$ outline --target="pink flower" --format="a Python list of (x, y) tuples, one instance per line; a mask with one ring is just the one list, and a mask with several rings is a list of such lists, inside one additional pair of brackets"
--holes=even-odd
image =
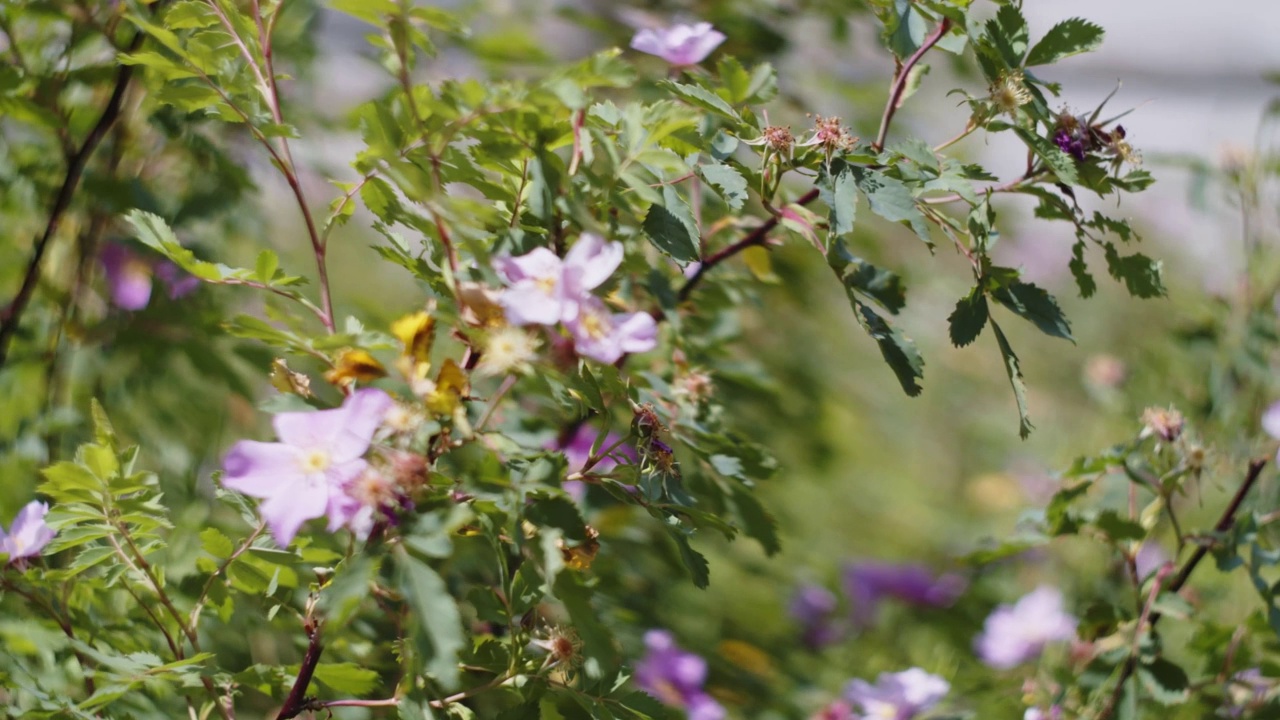
[(377, 429), (395, 401), (379, 389), (362, 389), (349, 396), (341, 407), (324, 411), (279, 413), (274, 417), (273, 425), (281, 442), (271, 443), (243, 440), (236, 443), (224, 458), (223, 487), (263, 499), (259, 509), (278, 545), (286, 548), (305, 520), (328, 514), (330, 532), (354, 520), (363, 505), (345, 491), (369, 466), (363, 458)]
[(852, 616), (855, 627), (866, 628), (874, 624), (880, 604), (885, 600), (894, 599), (909, 605), (933, 607), (950, 607), (967, 588), (967, 579), (954, 573), (938, 575), (923, 565), (890, 563), (871, 561), (861, 561), (846, 564), (842, 579), (845, 592), (852, 602)]
[(703, 690), (707, 674), (707, 664), (703, 658), (680, 648), (669, 631), (653, 629), (646, 632), (644, 639), (646, 654), (635, 666), (635, 681), (638, 686), (668, 706), (686, 709), (689, 720), (724, 720), (725, 709)]
[(118, 243), (107, 243), (99, 254), (112, 303), (125, 310), (136, 311), (143, 309), (149, 304), (152, 292), (153, 277), (157, 277), (168, 286), (168, 297), (175, 299), (190, 293), (201, 283), (199, 279), (184, 272), (171, 262), (164, 260), (152, 261), (132, 251), (128, 246)]
[(519, 257), (502, 256), (494, 260), (495, 268), (510, 286), (502, 295), (499, 301), (509, 322), (515, 325), (551, 325), (572, 320), (578, 314), (579, 306), (589, 295), (590, 291), (604, 283), (623, 260), (623, 246), (619, 242), (606, 243), (598, 236), (586, 232), (562, 260), (547, 248), (539, 248)]
[(47, 504), (39, 501), (30, 501), (15, 517), (8, 535), (0, 527), (0, 553), (7, 554), (10, 562), (23, 558), (36, 556), (54, 538), (55, 532), (45, 524), (44, 519), (49, 509)]
[(997, 669), (1008, 669), (1038, 657), (1048, 643), (1073, 639), (1076, 634), (1077, 619), (1064, 611), (1062, 594), (1056, 588), (1041, 586), (1019, 600), (1015, 605), (1000, 605), (987, 617), (983, 632), (975, 639), (975, 649), (985, 664)]
[(631, 48), (657, 56), (678, 67), (696, 65), (703, 60), (726, 39), (725, 35), (713, 29), (711, 23), (701, 22), (693, 25), (679, 24), (667, 28), (651, 29), (643, 29), (637, 32), (631, 42)]
[(951, 690), (948, 682), (919, 668), (912, 668), (901, 672), (880, 674), (874, 686), (861, 679), (852, 680), (844, 692), (845, 699), (861, 707), (863, 717), (890, 720), (910, 720), (934, 707)]
[(657, 325), (652, 316), (645, 312), (627, 313), (611, 313), (600, 300), (593, 297), (587, 299), (580, 305), (578, 314), (574, 319), (566, 323), (574, 340), (574, 346), (577, 354), (611, 365), (625, 354), (646, 352), (655, 348), (657, 344)]

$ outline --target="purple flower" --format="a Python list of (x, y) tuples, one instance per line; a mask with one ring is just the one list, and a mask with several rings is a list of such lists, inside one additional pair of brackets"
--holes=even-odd
[(519, 257), (502, 256), (494, 260), (494, 267), (510, 286), (499, 299), (508, 321), (515, 325), (552, 325), (573, 320), (578, 314), (580, 304), (590, 298), (590, 291), (604, 283), (621, 263), (624, 251), (620, 242), (606, 243), (598, 235), (583, 234), (562, 260), (547, 248), (539, 248)]
[(862, 708), (862, 718), (880, 720), (911, 720), (936, 705), (950, 690), (950, 684), (940, 677), (930, 674), (919, 668), (912, 668), (901, 672), (880, 674), (874, 686), (860, 679), (852, 680), (845, 689), (844, 698)]
[(1143, 580), (1170, 560), (1169, 556), (1159, 544), (1151, 539), (1142, 543), (1134, 557), (1134, 562), (1138, 579)]
[[(1280, 439), (1280, 400), (1269, 406), (1264, 412), (1261, 418), (1261, 425), (1264, 431), (1274, 438)], [(1280, 298), (1280, 294), (1276, 297)]]
[(874, 623), (880, 601), (890, 598), (912, 605), (936, 607), (947, 607), (954, 603), (967, 587), (967, 581), (962, 576), (951, 573), (936, 576), (927, 568), (921, 565), (871, 562), (847, 563), (843, 575), (844, 588), (853, 605), (853, 620), (856, 627), (863, 628), (869, 627)]
[(132, 311), (141, 310), (148, 305), (152, 289), (152, 269), (149, 263), (124, 245), (117, 243), (108, 243), (102, 249), (98, 258), (102, 264), (112, 303), (125, 310)]
[(1025, 711), (1023, 720), (1062, 720), (1063, 714), (1061, 707), (1058, 705), (1052, 705), (1046, 710), (1036, 707), (1029, 708)]
[(1250, 668), (1234, 674), (1227, 686), (1226, 703), (1222, 709), (1222, 713), (1231, 718), (1242, 717), (1248, 710), (1260, 708), (1267, 700), (1276, 683), (1276, 679), (1263, 676), (1259, 668)]
[(167, 294), (173, 300), (192, 292), (200, 283), (199, 279), (184, 272), (171, 262), (162, 260), (153, 262), (135, 253), (128, 246), (118, 243), (108, 243), (101, 250), (99, 259), (102, 264), (112, 303), (127, 311), (139, 311), (150, 303), (154, 276), (158, 278), (168, 286)]
[(658, 56), (678, 67), (696, 65), (703, 60), (726, 39), (725, 35), (713, 29), (711, 23), (701, 22), (693, 25), (679, 24), (667, 28), (643, 29), (637, 32), (631, 42), (631, 48)]
[(657, 344), (657, 326), (653, 317), (646, 312), (626, 313), (611, 313), (601, 300), (589, 298), (581, 303), (577, 317), (566, 323), (574, 340), (575, 351), (580, 355), (608, 364), (614, 363), (625, 354), (644, 352), (654, 349)]
[(1064, 611), (1062, 594), (1057, 589), (1047, 586), (1040, 586), (1013, 605), (1000, 605), (986, 619), (983, 632), (975, 639), (975, 649), (982, 661), (993, 668), (1008, 669), (1039, 656), (1047, 643), (1074, 639), (1077, 619)]
[(722, 720), (725, 716), (725, 710), (703, 690), (708, 666), (703, 658), (679, 648), (670, 632), (656, 629), (646, 632), (644, 639), (647, 654), (635, 666), (635, 680), (638, 686), (667, 705), (687, 710), (689, 720)]
[(818, 649), (837, 642), (843, 637), (844, 629), (835, 621), (834, 617), (838, 602), (836, 596), (824, 587), (814, 584), (803, 584), (795, 591), (789, 606), (789, 614), (800, 624), (802, 631), (802, 640), (806, 646), (812, 649)]
[(46, 525), (44, 519), (49, 509), (47, 504), (39, 501), (31, 501), (19, 511), (7, 535), (0, 527), (0, 553), (7, 554), (10, 562), (23, 558), (34, 557), (52, 540), (55, 534), (53, 530)]
[(243, 440), (233, 446), (224, 459), (223, 486), (264, 500), (259, 509), (278, 545), (286, 548), (304, 521), (328, 514), (330, 532), (354, 520), (363, 504), (345, 492), (348, 486), (359, 478), (367, 466), (364, 455), (386, 412), (395, 403), (389, 395), (379, 389), (362, 389), (349, 396), (341, 407), (324, 411), (279, 413), (274, 417), (273, 425), (281, 442), (271, 443)]

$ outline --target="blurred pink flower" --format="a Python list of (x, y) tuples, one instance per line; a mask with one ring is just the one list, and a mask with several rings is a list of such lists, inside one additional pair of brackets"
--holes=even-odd
[(20, 559), (36, 556), (54, 538), (55, 532), (46, 525), (44, 519), (49, 509), (47, 504), (39, 501), (31, 501), (18, 512), (8, 534), (0, 527), (0, 553), (7, 554), (10, 562)]
[(499, 299), (508, 321), (515, 325), (552, 325), (577, 318), (580, 305), (590, 297), (590, 291), (604, 283), (620, 264), (623, 257), (623, 246), (619, 242), (606, 243), (598, 236), (585, 232), (562, 260), (548, 248), (537, 248), (519, 257), (504, 256), (494, 259), (494, 267), (510, 286)]
[(200, 284), (199, 279), (186, 273), (167, 260), (150, 260), (136, 253), (127, 246), (119, 243), (107, 243), (98, 254), (102, 265), (111, 300), (114, 305), (128, 311), (139, 311), (149, 304), (152, 292), (153, 277), (157, 277), (167, 285), (169, 298), (175, 299), (190, 293)]
[(726, 39), (725, 35), (714, 29), (710, 23), (700, 22), (693, 25), (679, 24), (667, 28), (643, 29), (637, 32), (631, 42), (631, 48), (660, 57), (676, 67), (696, 65), (701, 62)]
[(949, 573), (937, 576), (923, 565), (874, 562), (846, 563), (842, 579), (845, 592), (853, 604), (853, 623), (860, 628), (866, 628), (874, 623), (879, 604), (886, 599), (894, 599), (911, 605), (941, 607), (947, 607), (954, 603), (967, 587), (967, 580), (960, 575)]
[(224, 459), (223, 487), (265, 500), (258, 508), (280, 547), (287, 547), (304, 521), (328, 514), (330, 532), (355, 520), (363, 504), (346, 492), (348, 486), (359, 478), (368, 465), (363, 458), (377, 429), (395, 401), (379, 389), (364, 389), (351, 394), (339, 408), (312, 412), (289, 412), (276, 414), (273, 425), (281, 442), (271, 443), (243, 440), (233, 446)]
[(919, 668), (912, 668), (898, 673), (883, 673), (878, 676), (876, 684), (872, 685), (861, 679), (851, 680), (844, 693), (844, 698), (862, 708), (862, 717), (889, 720), (910, 720), (934, 707), (950, 690), (950, 684), (940, 677), (930, 674)]
[(647, 632), (644, 637), (646, 654), (635, 666), (635, 681), (639, 687), (668, 706), (685, 709), (689, 720), (722, 720), (725, 716), (725, 709), (703, 690), (707, 672), (707, 663), (701, 656), (680, 649), (669, 631), (655, 629)]
[(788, 607), (789, 615), (798, 622), (802, 631), (802, 642), (811, 649), (820, 649), (839, 641), (845, 635), (845, 629), (835, 618), (838, 601), (836, 596), (826, 588), (812, 583), (801, 584), (795, 591)]
[(625, 354), (646, 352), (655, 348), (657, 344), (657, 325), (653, 317), (646, 312), (626, 313), (611, 313), (601, 300), (591, 297), (582, 302), (577, 316), (566, 324), (574, 340), (575, 351), (580, 355), (608, 364), (614, 363)]
[(975, 650), (984, 663), (996, 669), (1008, 669), (1038, 657), (1048, 643), (1073, 639), (1076, 634), (1077, 619), (1064, 611), (1062, 592), (1048, 586), (1040, 586), (1013, 605), (1000, 605), (986, 619), (983, 632), (975, 639)]

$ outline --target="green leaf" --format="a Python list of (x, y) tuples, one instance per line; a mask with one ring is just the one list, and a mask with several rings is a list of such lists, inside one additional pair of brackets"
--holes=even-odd
[(741, 124), (742, 120), (738, 113), (722, 98), (699, 86), (680, 83), (670, 80), (663, 80), (657, 84), (668, 90), (681, 99), (690, 104), (718, 115), (730, 120), (737, 124)]
[(1026, 52), (1029, 39), (1029, 31), (1025, 20), (1017, 6), (1007, 2), (1001, 6), (995, 17), (986, 23), (987, 36), (1009, 68), (1017, 68), (1021, 67), (1023, 57)]
[(918, 236), (927, 243), (932, 244), (929, 235), (928, 224), (924, 215), (916, 205), (915, 199), (910, 190), (903, 182), (878, 171), (855, 166), (850, 168), (854, 175), (858, 187), (867, 198), (871, 210), (887, 220), (907, 223)]
[(378, 686), (379, 680), (379, 675), (376, 671), (348, 662), (342, 663), (321, 663), (316, 666), (313, 678), (336, 693), (347, 695), (361, 696), (370, 692)]
[(985, 326), (989, 316), (987, 299), (980, 287), (974, 287), (970, 293), (958, 302), (953, 312), (948, 318), (950, 339), (954, 346), (961, 347), (969, 345), (980, 335)]
[(1014, 131), (1034, 153), (1038, 157), (1054, 172), (1060, 182), (1070, 185), (1079, 184), (1079, 177), (1075, 160), (1068, 154), (1064, 152), (1053, 142), (1023, 127), (1015, 127)]
[(913, 397), (920, 394), (922, 387), (917, 381), (923, 378), (924, 361), (913, 341), (908, 338), (863, 303), (852, 297), (850, 292), (850, 298), (856, 317), (863, 328), (877, 343), (883, 357), (894, 373), (903, 389), (908, 395)]
[(212, 556), (219, 559), (226, 559), (233, 554), (235, 547), (231, 540), (216, 528), (210, 527), (200, 532), (201, 547)]
[(1034, 324), (1043, 332), (1048, 335), (1074, 341), (1071, 334), (1070, 326), (1054, 298), (1046, 291), (1032, 284), (1018, 281), (996, 289), (992, 293), (992, 297), (1011, 311)]
[(1115, 510), (1108, 509), (1100, 512), (1094, 521), (1094, 525), (1114, 541), (1141, 540), (1146, 536), (1146, 530), (1139, 523), (1120, 516)]
[(616, 670), (618, 659), (613, 636), (606, 624), (601, 621), (592, 605), (592, 590), (582, 581), (577, 573), (563, 572), (557, 576), (554, 586), (554, 595), (562, 603), (569, 614), (572, 626), (583, 643), (583, 671), (589, 677), (596, 680), (612, 676)]
[(1190, 682), (1184, 670), (1179, 666), (1162, 658), (1158, 658), (1151, 662), (1142, 664), (1138, 668), (1136, 674), (1143, 688), (1150, 694), (1151, 698), (1162, 705), (1168, 706), (1184, 703), (1190, 698)]
[(752, 104), (762, 104), (773, 100), (778, 94), (777, 73), (774, 67), (767, 62), (756, 65), (751, 72), (751, 81), (744, 102)]
[(996, 322), (992, 320), (991, 325), (995, 334), (1010, 382), (1013, 389), (1018, 410), (1020, 423), (1019, 433), (1021, 438), (1026, 439), (1034, 428), (1030, 421), (1026, 387), (1019, 360), (1009, 344), (1004, 334)]
[(690, 208), (685, 201), (671, 185), (663, 187), (663, 205), (655, 204), (651, 206), (643, 222), (643, 230), (656, 247), (683, 264), (699, 260), (699, 238)]
[(704, 180), (718, 188), (719, 193), (731, 209), (736, 210), (741, 209), (748, 196), (747, 191), (748, 187), (747, 182), (739, 172), (731, 166), (719, 163), (701, 164), (697, 169)]
[(841, 279), (847, 293), (858, 292), (877, 302), (892, 314), (897, 314), (906, 304), (905, 294), (906, 289), (901, 277), (895, 273), (878, 267), (852, 254), (842, 240), (837, 239), (828, 254), (828, 262)]
[(454, 688), (458, 680), (458, 653), (466, 644), (460, 612), (443, 579), (428, 565), (407, 552), (401, 550), (396, 556), (398, 586), (413, 612), (411, 620), (415, 638), (415, 651), (425, 659), (424, 669), (446, 688)]
[(742, 104), (750, 97), (751, 76), (736, 58), (726, 55), (721, 58), (717, 64), (718, 75), (723, 88), (722, 94), (727, 94), (728, 101), (732, 104)]
[(820, 168), (817, 183), (821, 199), (829, 208), (828, 220), (830, 232), (836, 236), (840, 236), (853, 231), (856, 216), (857, 202), (857, 181), (850, 166), (843, 159), (833, 159), (831, 163)]
[(1120, 256), (1113, 243), (1107, 242), (1104, 245), (1108, 271), (1114, 279), (1123, 281), (1129, 293), (1136, 297), (1145, 299), (1164, 296), (1168, 293), (1162, 282), (1162, 262), (1156, 261), (1140, 253), (1127, 256)]
[(1088, 271), (1086, 262), (1084, 258), (1085, 244), (1082, 239), (1073, 244), (1072, 258), (1069, 264), (1069, 268), (1075, 280), (1082, 298), (1090, 298), (1096, 291), (1097, 287), (1096, 282)]
[(536, 525), (556, 528), (562, 531), (569, 540), (581, 541), (586, 540), (585, 523), (575, 504), (565, 497), (553, 496), (544, 492), (530, 493), (530, 504), (526, 511), (526, 517)]
[(1057, 24), (1031, 49), (1026, 58), (1025, 65), (1030, 66), (1049, 64), (1070, 56), (1095, 49), (1101, 44), (1104, 34), (1104, 29), (1081, 18), (1072, 18)]
[(258, 255), (255, 266), (255, 273), (260, 282), (267, 284), (271, 284), (279, 265), (279, 260), (276, 254), (270, 250), (262, 250)]
[(754, 494), (744, 487), (736, 487), (733, 492), (733, 501), (743, 525), (746, 534), (759, 542), (767, 555), (772, 556), (781, 551), (781, 543), (777, 528), (777, 521)]
[(668, 527), (669, 533), (677, 545), (681, 559), (686, 568), (690, 572), (691, 578), (695, 586), (701, 589), (707, 588), (709, 584), (709, 566), (706, 558), (691, 546), (688, 539), (679, 529)]

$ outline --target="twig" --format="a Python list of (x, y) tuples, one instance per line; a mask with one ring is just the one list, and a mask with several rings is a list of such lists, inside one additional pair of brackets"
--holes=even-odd
[[(781, 221), (781, 216), (775, 215), (768, 219), (737, 242), (720, 250), (703, 260), (697, 270), (678, 291), (677, 297), (679, 302), (686, 301), (707, 272), (720, 263), (750, 247), (764, 244), (768, 235)], [(809, 204), (818, 198), (819, 190), (815, 186), (791, 204), (802, 206)], [(655, 312), (659, 318), (662, 314), (660, 310)]]
[[(1267, 462), (1265, 458), (1250, 461), (1245, 479), (1214, 527), (1214, 532), (1225, 533), (1233, 527), (1238, 512), (1245, 498), (1257, 481)], [(1105, 720), (1111, 717), (1123, 694), (1125, 686), (1137, 667), (1137, 654), (1131, 653), (1121, 670), (1115, 687), (1094, 720)], [(1200, 545), (1187, 561), (1166, 590), (1175, 594), (1183, 588), (1198, 565), (1209, 552), (1209, 545)], [(1163, 615), (1158, 610), (1149, 613), (1149, 627), (1154, 628)], [(1134, 632), (1138, 632), (1142, 629), (1140, 623)]]
[(899, 68), (894, 80), (888, 101), (884, 110), (877, 138), (871, 147), (878, 152), (883, 148), (893, 117), (902, 101), (911, 70), (928, 51), (939, 42), (951, 27), (950, 19), (944, 17), (939, 23), (935, 31), (925, 38), (921, 45)]
[(308, 709), (308, 703), (306, 699), (306, 692), (320, 658), (322, 650), (320, 627), (318, 623), (311, 625), (312, 620), (308, 620), (308, 646), (299, 669), (298, 674), (284, 704), (277, 715), (275, 720), (288, 720), (297, 716)]
[[(119, 117), (124, 98), (129, 88), (136, 65), (121, 65), (117, 71), (115, 85), (98, 121), (90, 131), (77, 151), (70, 157), (63, 183), (54, 199), (44, 231), (36, 241), (21, 286), (8, 307), (0, 311), (0, 367), (4, 366), (10, 344), (38, 282), (43, 260), (51, 240), (59, 228), (62, 220), (78, 188), (89, 160), (98, 146)], [(145, 39), (145, 33), (139, 30), (126, 48), (125, 53), (137, 52)], [(152, 13), (163, 4), (157, 3), (152, 6)]]

